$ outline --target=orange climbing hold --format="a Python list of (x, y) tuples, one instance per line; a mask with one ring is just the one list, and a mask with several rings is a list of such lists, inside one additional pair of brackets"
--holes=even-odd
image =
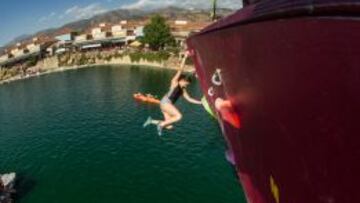
[(215, 102), (215, 106), (216, 108), (219, 112), (224, 121), (225, 121), (230, 124), (234, 127), (238, 129), (242, 128), (241, 127), (241, 121), (240, 117), (237, 112), (236, 113), (230, 100), (224, 100), (220, 98), (217, 98)]

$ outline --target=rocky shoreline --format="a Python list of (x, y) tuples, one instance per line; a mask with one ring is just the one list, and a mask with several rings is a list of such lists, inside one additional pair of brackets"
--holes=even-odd
[[(140, 66), (175, 70), (179, 67), (180, 55), (168, 52), (160, 51), (159, 52), (126, 50), (118, 50), (114, 49), (112, 50), (82, 52), (77, 52), (69, 53), (47, 57), (37, 61), (30, 66), (27, 64), (20, 64), (9, 69), (2, 69), (0, 73), (0, 85), (16, 81), (53, 73), (83, 68), (98, 66)], [(194, 65), (186, 65), (184, 71), (189, 72), (194, 71)]]

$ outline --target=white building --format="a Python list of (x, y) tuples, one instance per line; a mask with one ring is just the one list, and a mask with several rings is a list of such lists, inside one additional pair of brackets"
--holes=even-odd
[(75, 38), (76, 37), (76, 33), (74, 32), (70, 32), (68, 33), (62, 34), (55, 37), (55, 40), (56, 38), (59, 42), (58, 43), (62, 45), (65, 44), (71, 44)]
[(107, 38), (109, 34), (106, 29), (107, 27), (108, 26), (104, 23), (100, 23), (99, 26), (100, 27), (93, 28), (91, 31), (92, 36), (94, 40), (100, 40), (105, 39)]
[(144, 26), (138, 26), (134, 31), (136, 37), (143, 37), (144, 35)]
[(22, 56), (24, 54), (24, 50), (19, 48), (20, 47), (17, 47), (13, 49), (9, 52), (15, 57)]
[(89, 39), (89, 35), (87, 34), (82, 34), (75, 37), (75, 39), (76, 42), (83, 42), (88, 40)]
[(39, 44), (31, 43), (32, 44), (28, 44), (26, 47), (26, 48), (28, 51), (28, 53), (33, 53), (40, 52), (41, 50), (41, 46)]
[(124, 28), (120, 25), (115, 25), (111, 27), (112, 36), (115, 38), (119, 38), (126, 37), (127, 34), (127, 30), (126, 29), (122, 29)]
[(8, 60), (9, 59), (9, 55), (7, 54), (3, 54), (5, 55), (0, 56), (0, 63), (2, 63)]

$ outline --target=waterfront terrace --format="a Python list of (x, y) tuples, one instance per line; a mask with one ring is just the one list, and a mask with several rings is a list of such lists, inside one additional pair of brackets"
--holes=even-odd
[[(10, 68), (20, 64), (21, 67), (30, 60), (37, 61), (47, 57), (61, 55), (65, 53), (108, 50), (111, 49), (123, 49), (130, 48), (133, 46), (138, 47), (142, 46), (138, 39), (142, 37), (144, 26), (149, 23), (149, 19), (143, 20), (123, 20), (116, 23), (98, 23), (100, 24), (88, 28), (81, 32), (67, 28), (62, 29), (48, 36), (44, 35), (37, 36), (30, 40), (19, 42), (11, 46), (7, 47), (5, 51), (0, 56), (0, 68)], [(172, 35), (174, 36), (179, 45), (182, 45), (186, 38), (193, 33), (198, 32), (203, 28), (211, 23), (209, 22), (191, 22), (183, 20), (166, 21), (169, 26), (170, 26)]]

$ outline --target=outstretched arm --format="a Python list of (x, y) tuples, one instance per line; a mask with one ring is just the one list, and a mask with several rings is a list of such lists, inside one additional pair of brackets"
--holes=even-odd
[(190, 96), (186, 90), (187, 89), (183, 89), (183, 95), (186, 100), (191, 103), (200, 105), (203, 103), (201, 101), (194, 99)]
[(179, 79), (182, 73), (185, 66), (186, 59), (188, 58), (188, 53), (186, 52), (181, 62), (180, 68), (179, 68), (177, 73), (176, 74), (172, 79), (172, 83), (174, 83), (178, 82)]

